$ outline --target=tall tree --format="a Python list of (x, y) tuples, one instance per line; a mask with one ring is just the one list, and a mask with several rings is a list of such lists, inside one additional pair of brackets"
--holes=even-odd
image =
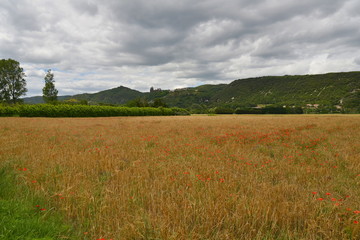
[(55, 87), (54, 75), (51, 71), (51, 69), (49, 69), (44, 79), (45, 79), (45, 85), (43, 89), (43, 98), (46, 103), (52, 103), (57, 101), (57, 97), (58, 91)]
[(0, 62), (0, 101), (2, 101), (15, 104), (15, 103), (20, 102), (20, 96), (24, 95), (27, 91), (26, 86), (26, 80), (23, 78), (27, 77), (20, 66), (19, 62), (12, 59), (1, 59)]

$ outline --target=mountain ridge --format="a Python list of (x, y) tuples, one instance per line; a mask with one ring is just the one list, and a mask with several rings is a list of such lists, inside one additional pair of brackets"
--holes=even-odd
[[(235, 80), (228, 84), (218, 84), (214, 85), (208, 84), (198, 86), (172, 90), (151, 89), (149, 92), (142, 92), (128, 88), (123, 86), (94, 93), (87, 93), (68, 96), (67, 99), (72, 98), (79, 100), (85, 100), (92, 104), (109, 104), (122, 105), (134, 99), (141, 98), (151, 102), (158, 98), (162, 99), (167, 105), (186, 108), (199, 108), (199, 106), (205, 108), (224, 106), (232, 108), (241, 107), (254, 107), (258, 105), (281, 105), (300, 106), (304, 107), (308, 104), (316, 104), (331, 107), (346, 105), (351, 108), (360, 108), (360, 71), (353, 71), (351, 72), (342, 72), (319, 74), (272, 76), (267, 76), (239, 79)], [(24, 98), (25, 103), (31, 103), (31, 98)]]

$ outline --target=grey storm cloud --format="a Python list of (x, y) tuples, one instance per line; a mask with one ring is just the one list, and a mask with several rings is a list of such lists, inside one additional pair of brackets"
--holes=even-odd
[(0, 58), (12, 58), (20, 62), (27, 72), (29, 95), (40, 95), (46, 69), (53, 69), (60, 95), (98, 91), (122, 85), (144, 91), (152, 86), (170, 89), (208, 83), (227, 83), (235, 79), (265, 75), (305, 74), (335, 71), (350, 71), (359, 69), (360, 41), (360, 4), (358, 0), (304, 0), (300, 1), (256, 0), (210, 0), (198, 1), (182, 0), (178, 1), (164, 0), (147, 1), (143, 0), (106, 1), (90, 0), (1, 0), (0, 5)]

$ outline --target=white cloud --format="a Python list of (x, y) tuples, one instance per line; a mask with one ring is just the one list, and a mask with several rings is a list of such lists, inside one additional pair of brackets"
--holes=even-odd
[(94, 92), (122, 85), (146, 92), (150, 86), (159, 87), (164, 89), (191, 86), (204, 83), (224, 83), (241, 78), (269, 75), (302, 74), (360, 70), (360, 32), (358, 25), (360, 18), (360, 5), (358, 0), (277, 1), (273, 0), (231, 0), (219, 1), (215, 0), (195, 1), (186, 0), (176, 1), (166, 0), (148, 1), (142, 0), (124, 1), (110, 0), (106, 1), (92, 0), (1, 0), (0, 8), (0, 58), (12, 58), (20, 62), (26, 71), (29, 92), (28, 96), (41, 94), (46, 69), (54, 69), (56, 85), (61, 95), (88, 92)]

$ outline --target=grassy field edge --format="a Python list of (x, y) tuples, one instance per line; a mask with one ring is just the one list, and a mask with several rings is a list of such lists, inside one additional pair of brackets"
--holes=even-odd
[[(16, 239), (35, 240), (77, 239), (74, 235), (74, 227), (64, 221), (60, 213), (54, 208), (49, 208), (46, 204), (46, 198), (33, 193), (23, 182), (21, 174), (16, 173), (16, 170), (9, 165), (11, 164), (1, 164), (0, 169), (0, 239), (7, 239), (18, 240)], [(22, 173), (26, 172), (26, 169), (20, 169)]]

